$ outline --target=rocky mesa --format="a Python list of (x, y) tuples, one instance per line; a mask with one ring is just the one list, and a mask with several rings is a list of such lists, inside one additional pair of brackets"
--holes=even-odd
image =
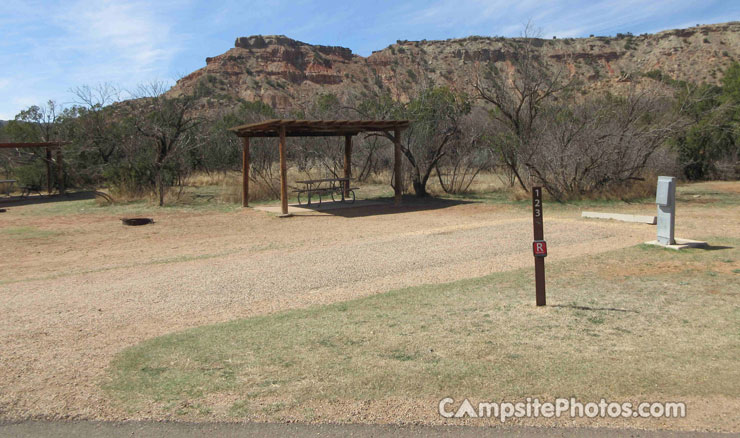
[(262, 101), (281, 111), (297, 107), (312, 101), (318, 94), (329, 93), (342, 97), (383, 90), (402, 100), (407, 98), (423, 79), (464, 92), (471, 92), (475, 71), (481, 64), (491, 62), (516, 74), (512, 61), (526, 44), (533, 48), (544, 63), (554, 71), (563, 71), (580, 79), (585, 93), (594, 90), (613, 89), (617, 92), (630, 84), (653, 80), (645, 74), (657, 70), (675, 79), (697, 82), (718, 83), (725, 68), (740, 57), (740, 22), (729, 22), (641, 35), (619, 34), (614, 37), (591, 36), (587, 38), (535, 39), (471, 36), (466, 38), (440, 41), (400, 41), (367, 57), (356, 55), (349, 48), (308, 44), (282, 36), (254, 36), (237, 38), (234, 47), (223, 54), (207, 58), (204, 67), (180, 79), (168, 93), (174, 95), (200, 91), (200, 108), (206, 111), (236, 106), (240, 101)]

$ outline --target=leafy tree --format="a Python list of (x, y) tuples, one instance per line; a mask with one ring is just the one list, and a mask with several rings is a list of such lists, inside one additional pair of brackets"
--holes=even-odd
[[(49, 100), (46, 104), (41, 106), (33, 105), (17, 114), (13, 120), (8, 122), (4, 129), (5, 134), (12, 142), (41, 142), (56, 141), (61, 139), (60, 120), (62, 109), (55, 101)], [(15, 150), (12, 158), (5, 155), (5, 165), (8, 170), (12, 168), (22, 185), (40, 187), (46, 184), (47, 175), (44, 163), (55, 165), (55, 159), (49, 150), (33, 149), (19, 149)], [(56, 177), (56, 172), (52, 172), (52, 178)]]
[(734, 62), (725, 72), (722, 82), (722, 92), (723, 100), (736, 104), (740, 103), (740, 63)]
[[(673, 139), (672, 143), (678, 154), (686, 178), (694, 180), (725, 176), (736, 176), (740, 134), (740, 64), (735, 63), (726, 70), (721, 86), (704, 85), (698, 86), (686, 83), (677, 83), (677, 103), (679, 110), (686, 120), (685, 127)], [(720, 172), (717, 165), (723, 161), (728, 162), (731, 168), (726, 172)]]
[(65, 161), (76, 184), (95, 186), (104, 183), (105, 170), (121, 161), (121, 147), (126, 135), (126, 126), (120, 121), (125, 118), (120, 105), (114, 105), (120, 98), (120, 94), (116, 88), (109, 84), (102, 84), (94, 87), (82, 86), (70, 90), (76, 97), (74, 105), (64, 111), (60, 119), (63, 136), (72, 143), (65, 150)]
[(147, 163), (149, 173), (153, 178), (159, 206), (163, 206), (166, 191), (190, 169), (185, 160), (188, 152), (198, 146), (198, 138), (194, 135), (195, 129), (201, 122), (200, 118), (195, 114), (194, 107), (196, 96), (189, 95), (173, 97), (165, 96), (162, 84), (154, 83), (139, 87), (138, 99), (127, 101), (128, 123), (140, 138), (130, 137), (128, 145), (130, 154)]
[(404, 132), (401, 149), (411, 165), (411, 178), (414, 191), (417, 196), (427, 196), (426, 187), (432, 172), (447, 154), (455, 139), (461, 135), (461, 124), (463, 117), (471, 112), (471, 104), (467, 95), (455, 93), (446, 87), (425, 89), (404, 107), (404, 117), (414, 122)]

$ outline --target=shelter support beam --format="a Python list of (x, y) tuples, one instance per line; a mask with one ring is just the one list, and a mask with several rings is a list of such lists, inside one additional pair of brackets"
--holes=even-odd
[(242, 140), (242, 175), (243, 179), (242, 184), (242, 207), (248, 207), (249, 185), (249, 177), (250, 155), (250, 141), (249, 137), (243, 137)]
[(288, 206), (287, 183), (286, 149), (286, 130), (284, 126), (281, 126), (279, 132), (279, 148), (280, 170), (280, 180), (281, 186), (280, 188), (282, 215), (288, 215)]
[(63, 162), (63, 155), (62, 148), (58, 147), (56, 150), (57, 182), (60, 196), (65, 193), (64, 169)]
[(345, 138), (344, 161), (344, 176), (347, 180), (343, 189), (344, 197), (348, 197), (349, 195), (350, 184), (351, 174), (351, 165), (352, 143), (352, 135), (346, 135)]
[(402, 190), (403, 186), (402, 167), (401, 142), (401, 128), (394, 128), (394, 168), (395, 188), (394, 205), (400, 205), (402, 201)]
[(46, 150), (46, 159), (47, 187), (47, 192), (49, 195), (52, 194), (53, 183), (52, 178), (52, 172), (51, 165), (52, 157), (51, 148), (47, 147)]

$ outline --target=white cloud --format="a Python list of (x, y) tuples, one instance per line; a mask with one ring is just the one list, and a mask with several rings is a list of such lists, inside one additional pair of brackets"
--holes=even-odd
[(156, 8), (157, 3), (136, 1), (128, 2), (110, 1), (78, 0), (77, 3), (55, 18), (55, 22), (66, 31), (63, 39), (57, 43), (58, 48), (82, 58), (84, 65), (79, 65), (75, 77), (95, 77), (94, 81), (127, 80), (133, 78), (143, 78), (153, 74), (165, 75), (173, 57), (181, 48), (171, 30), (171, 17), (168, 17), (168, 8)]
[(411, 11), (412, 15), (406, 19), (411, 24), (431, 24), (442, 25), (448, 27), (463, 24), (477, 24), (482, 22), (489, 21), (499, 15), (502, 10), (510, 9), (509, 6), (511, 3), (504, 0), (489, 1), (485, 0), (475, 0), (466, 2), (462, 2), (458, 0), (438, 0), (420, 11)]
[[(56, 2), (23, 1), (10, 0), (0, 19), (0, 26), (7, 37), (0, 39), (0, 65), (4, 66), (4, 77), (0, 79), (0, 88), (5, 96), (0, 105), (0, 113), (5, 117), (25, 107), (52, 99), (64, 104), (72, 100), (69, 89), (79, 85), (109, 82), (125, 88), (132, 88), (138, 83), (169, 79), (174, 58), (182, 49), (189, 37), (175, 31), (178, 11), (189, 6), (189, 1), (162, 0), (152, 1), (73, 0)], [(31, 96), (44, 96), (41, 101), (31, 101)]]

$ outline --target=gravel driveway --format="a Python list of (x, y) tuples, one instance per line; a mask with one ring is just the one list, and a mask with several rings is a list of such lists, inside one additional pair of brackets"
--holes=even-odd
[[(27, 230), (10, 238), (2, 235), (4, 252), (16, 255), (0, 262), (0, 411), (0, 419), (39, 418), (127, 419), (128, 415), (110, 406), (99, 387), (110, 359), (121, 349), (152, 337), (190, 327), (286, 309), (349, 299), (405, 286), (451, 281), (531, 265), (532, 214), (520, 208), (475, 204), (463, 204), (432, 210), (394, 210), (390, 207), (376, 207), (378, 215), (297, 217), (285, 220), (252, 210), (230, 213), (160, 212), (155, 225), (137, 228), (122, 227), (117, 218), (100, 213), (59, 216), (32, 215), (34, 206), (18, 207), (0, 217), (0, 227), (30, 227), (44, 237)], [(550, 260), (579, 256), (637, 244), (651, 238), (655, 229), (645, 225), (580, 220), (576, 212), (545, 217)]]

